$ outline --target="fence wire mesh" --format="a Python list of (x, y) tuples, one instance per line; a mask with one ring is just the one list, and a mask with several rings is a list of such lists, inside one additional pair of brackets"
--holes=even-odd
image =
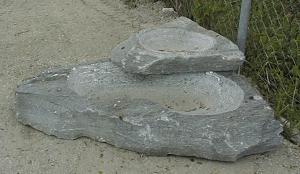
[[(300, 129), (300, 53), (299, 45), (300, 45), (300, 0), (252, 0), (252, 6), (249, 24), (249, 30), (246, 49), (246, 53), (247, 61), (243, 69), (243, 73), (250, 77), (258, 86), (261, 92), (271, 103), (275, 111), (275, 115), (279, 118), (283, 118), (289, 122), (287, 127), (292, 129), (286, 129), (286, 134), (291, 135), (294, 128)], [(204, 27), (215, 31), (230, 39), (234, 42), (236, 42), (240, 12), (241, 0), (164, 0), (170, 4), (181, 14), (192, 18)]]

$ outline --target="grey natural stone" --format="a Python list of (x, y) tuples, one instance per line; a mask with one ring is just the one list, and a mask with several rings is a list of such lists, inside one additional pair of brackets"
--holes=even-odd
[(196, 23), (185, 17), (181, 17), (171, 22), (155, 28), (142, 30), (138, 33), (133, 35), (127, 40), (121, 43), (112, 50), (112, 62), (121, 67), (126, 71), (131, 73), (146, 74), (167, 74), (185, 72), (196, 72), (219, 71), (224, 71), (237, 70), (243, 62), (245, 57), (235, 44), (226, 38), (214, 32), (201, 27)]
[(124, 73), (120, 68), (105, 60), (94, 64), (84, 65), (69, 69), (64, 69), (53, 71), (48, 71), (32, 79), (26, 81), (16, 89), (16, 114), (18, 121), (51, 135), (66, 139), (74, 139), (84, 136), (122, 148), (146, 154), (164, 156), (169, 154), (187, 156), (192, 156), (221, 161), (234, 161), (241, 157), (249, 155), (273, 150), (281, 144), (282, 138), (279, 134), (282, 130), (278, 121), (274, 120), (273, 111), (254, 89), (241, 76), (226, 74), (221, 75), (216, 73), (195, 73), (164, 75), (154, 75), (144, 76)]
[(300, 133), (299, 133), (297, 134), (296, 134), (292, 136), (291, 135), (291, 140), (294, 144), (299, 145), (300, 145)]
[(167, 17), (174, 17), (178, 15), (174, 9), (175, 8), (163, 8), (162, 10), (162, 14), (161, 12), (162, 16)]

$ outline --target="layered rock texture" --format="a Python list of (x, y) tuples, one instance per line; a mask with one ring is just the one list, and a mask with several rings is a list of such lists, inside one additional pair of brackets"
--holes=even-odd
[(17, 88), (16, 95), (17, 104), (16, 105), (17, 119), (24, 124), (29, 125), (48, 134), (67, 139), (74, 139), (84, 136), (122, 148), (146, 154), (164, 156), (170, 154), (186, 156), (192, 156), (221, 161), (234, 161), (243, 156), (273, 150), (281, 144), (282, 137), (279, 135), (282, 129), (278, 121), (274, 120), (272, 110), (256, 91), (247, 83), (243, 77), (226, 73), (220, 74), (211, 72), (205, 73), (190, 73), (166, 75), (152, 75), (146, 76), (126, 73), (108, 60), (104, 60), (95, 64), (83, 65), (72, 68), (46, 72), (25, 82)]
[(196, 23), (185, 17), (181, 17), (173, 21), (158, 27), (143, 30), (132, 36), (127, 40), (119, 44), (112, 52), (112, 61), (119, 66), (126, 72), (141, 74), (167, 74), (189, 72), (225, 71), (237, 70), (244, 60), (244, 56), (237, 46), (228, 39), (214, 32), (201, 27)]
[(102, 60), (97, 63), (56, 70), (47, 71), (38, 76), (23, 82), (16, 90), (16, 114), (18, 121), (51, 135), (66, 139), (74, 139), (84, 136), (122, 148), (146, 154), (164, 156), (171, 154), (175, 155), (192, 156), (214, 160), (227, 161), (234, 161), (241, 157), (249, 155), (273, 150), (281, 145), (282, 138), (279, 134), (283, 131), (280, 123), (274, 119), (273, 111), (256, 90), (249, 85), (244, 77), (227, 72), (235, 70), (243, 63), (244, 56), (232, 42), (216, 33), (205, 29), (188, 19), (183, 17), (162, 26), (141, 31), (119, 45), (113, 50), (111, 60)]

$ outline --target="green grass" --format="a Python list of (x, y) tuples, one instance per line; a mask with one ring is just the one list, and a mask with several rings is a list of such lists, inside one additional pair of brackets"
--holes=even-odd
[[(247, 60), (242, 72), (253, 80), (258, 87), (260, 91), (271, 104), (275, 111), (276, 118), (283, 118), (289, 122), (285, 127), (285, 136), (291, 136), (294, 129), (300, 129), (300, 49), (300, 1), (294, 0), (257, 0), (253, 1), (250, 21), (246, 55)], [(201, 0), (195, 0), (195, 3), (192, 7), (194, 17), (199, 24), (209, 29), (211, 29), (231, 39), (232, 41), (236, 41), (240, 5), (240, 1), (228, 0), (213, 0), (209, 1)]]
[(129, 6), (131, 8), (135, 8), (137, 6), (138, 0), (123, 0), (125, 4)]
[[(253, 0), (247, 45), (246, 56), (247, 60), (243, 68), (242, 73), (251, 79), (258, 87), (260, 91), (271, 104), (274, 109), (276, 118), (283, 118), (289, 122), (284, 128), (284, 134), (288, 137), (292, 136), (294, 129), (300, 130), (300, 37), (300, 0)], [(169, 7), (173, 7), (180, 15), (184, 15), (198, 22), (201, 26), (215, 31), (230, 39), (234, 42), (236, 41), (240, 7), (241, 1), (231, 0), (163, 0)], [(126, 0), (131, 2), (137, 0)]]

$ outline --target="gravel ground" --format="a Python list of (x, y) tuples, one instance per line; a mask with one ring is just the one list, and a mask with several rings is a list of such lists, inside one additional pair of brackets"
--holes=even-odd
[(160, 13), (163, 3), (144, 4), (135, 9), (129, 9), (117, 0), (56, 0), (48, 1), (26, 0), (0, 0), (0, 128), (0, 174), (76, 174), (86, 173), (101, 174), (138, 174), (142, 173), (147, 174), (157, 173), (162, 174), (190, 174), (194, 173), (215, 174), (242, 174), (274, 173), (278, 174), (293, 173), (300, 173), (300, 148), (287, 142), (278, 151), (244, 158), (234, 163), (224, 163), (184, 157), (150, 157), (120, 149), (85, 138), (81, 138), (73, 141), (59, 139), (44, 134), (29, 127), (24, 126), (17, 122), (14, 115), (14, 91), (17, 85), (21, 80), (35, 75), (45, 69), (57, 66), (63, 66), (93, 61), (105, 57), (109, 57), (111, 49), (134, 32), (144, 28), (156, 25), (168, 20), (170, 18), (163, 18)]

